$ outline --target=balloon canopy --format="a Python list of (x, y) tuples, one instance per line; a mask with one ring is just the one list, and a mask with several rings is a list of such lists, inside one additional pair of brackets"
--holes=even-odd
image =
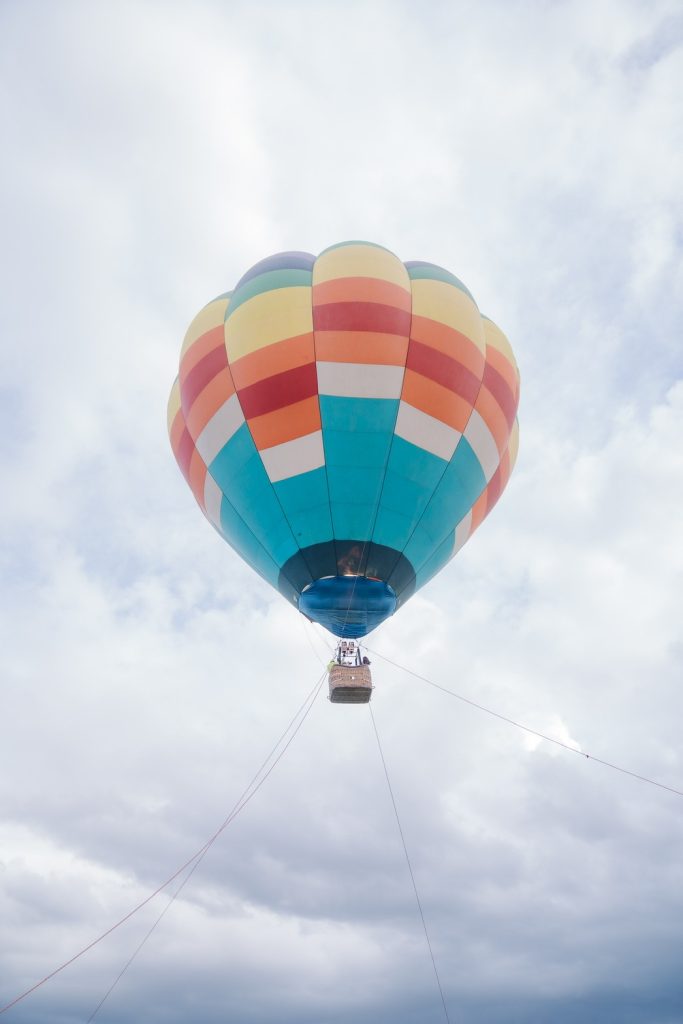
[(450, 560), (494, 506), (509, 478), (517, 454), (519, 375), (509, 342), (493, 322), (482, 316), (469, 290), (450, 272), (426, 262), (402, 262), (386, 249), (366, 242), (344, 242), (316, 256), (301, 252), (281, 253), (262, 260), (244, 274), (233, 291), (215, 298), (196, 315), (182, 345), (179, 374), (170, 393), (168, 423), (173, 452), (203, 513), (239, 555), (303, 613), (340, 637), (362, 637), (389, 616)]

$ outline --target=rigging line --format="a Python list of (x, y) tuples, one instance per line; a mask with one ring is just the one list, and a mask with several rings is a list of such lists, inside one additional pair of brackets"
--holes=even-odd
[(384, 661), (464, 703), (536, 737), (556, 745), (583, 758), (588, 759), (623, 774), (681, 797), (683, 797), (683, 790), (663, 783), (587, 752), (572, 746), (558, 739), (534, 729), (443, 686), (396, 662), (377, 651), (368, 648), (366, 649)]
[(375, 717), (370, 704), (368, 704), (372, 723), (383, 768), (405, 856), (427, 944), (446, 1021), (450, 1024), (450, 1020), (438, 971), (430, 939), (424, 914), (417, 887), (396, 803), (376, 724)]
[[(190, 857), (170, 876), (150, 894), (113, 925), (71, 957), (11, 1001), (0, 1007), (0, 1015), (10, 1009), (73, 963), (121, 926), (151, 901), (186, 870), (194, 861), (201, 860), (219, 836), (261, 787), (285, 752), (298, 732), (309, 713), (325, 679), (326, 673), (324, 672), (306, 697), (238, 800), (224, 821), (201, 848)], [(256, 782), (277, 750), (301, 715), (301, 718), (283, 749), (260, 781)]]
[(301, 614), (297, 615), (300, 620), (303, 630), (310, 648), (314, 655), (321, 665), (326, 666), (326, 664), (320, 656), (319, 652), (316, 649), (311, 639), (307, 625), (308, 620)]
[[(220, 833), (216, 833), (211, 841), (198, 856), (161, 912), (153, 923), (96, 1008), (86, 1023), (90, 1024), (108, 997), (116, 986), (163, 918), (189, 881), (211, 846)], [(315, 691), (308, 695), (304, 704), (309, 703), (286, 744), (261, 780), (255, 786), (253, 779), (238, 801), (226, 822), (232, 821), (262, 786), (286, 751), (303, 724), (311, 709), (318, 695), (324, 679), (324, 675), (316, 685)], [(247, 795), (250, 786), (254, 786), (252, 792)], [(254, 778), (258, 777), (262, 767)], [(283, 740), (282, 736), (277, 745)]]

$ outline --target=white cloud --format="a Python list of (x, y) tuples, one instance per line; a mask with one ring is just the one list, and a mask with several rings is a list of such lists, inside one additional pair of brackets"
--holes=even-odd
[[(370, 642), (378, 651), (461, 694), (590, 753), (680, 788), (682, 388), (680, 354), (680, 26), (676, 4), (434, 4), (418, 16), (404, 4), (126, 5), (110, 9), (73, 2), (54, 9), (32, 3), (2, 8), (0, 106), (8, 157), (0, 170), (3, 202), (2, 507), (0, 822), (0, 1004), (114, 922), (198, 848), (223, 818), (321, 671), (328, 644), (239, 562), (201, 517), (172, 461), (165, 434), (165, 405), (184, 329), (199, 305), (232, 285), (253, 260), (282, 248), (319, 249), (344, 237), (370, 237), (408, 258), (429, 258), (454, 270), (511, 338), (522, 369), (521, 459), (501, 504), (456, 560)], [(524, 735), (376, 659), (374, 709), (450, 1010), (487, 1023), (582, 1019), (674, 1020), (680, 1004), (680, 820), (677, 798)], [(422, 1022), (440, 1007), (368, 715), (321, 700), (268, 782), (216, 844), (106, 1005), (110, 1019), (201, 1020), (305, 1021)], [(151, 922), (153, 907), (12, 1013), (33, 1024), (86, 1020)]]

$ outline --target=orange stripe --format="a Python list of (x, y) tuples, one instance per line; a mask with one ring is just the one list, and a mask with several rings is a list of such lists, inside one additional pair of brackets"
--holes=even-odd
[(486, 359), (487, 363), (497, 370), (509, 386), (513, 394), (516, 394), (519, 383), (519, 377), (516, 369), (503, 354), (493, 347), (489, 345), (486, 349)]
[(413, 315), (411, 325), (411, 338), (430, 346), (460, 362), (481, 380), (483, 374), (485, 360), (482, 353), (472, 341), (459, 331), (440, 322), (425, 317)]
[(329, 280), (313, 286), (313, 305), (350, 301), (367, 301), (396, 306), (398, 309), (410, 311), (412, 302), (411, 291), (396, 284), (379, 278), (357, 277), (344, 277)]
[(204, 496), (204, 488), (207, 471), (207, 468), (197, 449), (195, 448), (191, 457), (189, 473), (189, 481), (191, 489), (200, 507), (205, 511)]
[(510, 430), (506, 417), (488, 388), (481, 386), (475, 406), (494, 438), (500, 454), (504, 452), (508, 445)]
[(321, 429), (318, 398), (314, 396), (249, 420), (248, 425), (254, 441), (259, 451), (314, 432)]
[(315, 353), (317, 361), (361, 363), (381, 365), (405, 365), (408, 348), (408, 340), (405, 336), (375, 332), (357, 331), (318, 331), (316, 335)]
[(487, 489), (484, 490), (472, 507), (472, 523), (470, 531), (470, 537), (486, 517), (488, 501)]
[(211, 351), (224, 343), (224, 328), (222, 324), (217, 327), (213, 328), (202, 335), (188, 348), (182, 358), (180, 366), (180, 373), (181, 381), (185, 379), (189, 373), (200, 360)]
[(196, 439), (214, 414), (231, 397), (234, 392), (230, 371), (226, 368), (217, 374), (197, 397), (188, 414), (186, 420), (188, 429), (192, 437)]
[(269, 377), (301, 366), (314, 361), (314, 334), (310, 332), (305, 334), (281, 340), (242, 357), (230, 365), (235, 387), (240, 390)]
[(179, 409), (174, 418), (169, 435), (172, 449), (174, 453), (177, 453), (181, 436), (185, 427), (185, 421), (181, 409)]
[(433, 417), (461, 432), (465, 429), (472, 407), (469, 403), (449, 389), (411, 370), (406, 370), (401, 396), (402, 400)]

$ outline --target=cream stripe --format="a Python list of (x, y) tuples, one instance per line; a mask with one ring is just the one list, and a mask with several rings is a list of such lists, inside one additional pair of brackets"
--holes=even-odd
[(469, 538), (472, 524), (472, 512), (470, 510), (457, 526), (455, 532), (455, 537), (453, 551), (453, 556), (459, 551)]
[(244, 422), (244, 416), (236, 394), (233, 394), (217, 411), (205, 426), (196, 441), (196, 447), (208, 467), (221, 450)]
[(492, 435), (480, 414), (473, 409), (465, 431), (464, 435), (471, 446), (480, 463), (487, 482), (491, 479), (499, 465), (500, 457), (496, 443)]
[(473, 342), (485, 356), (485, 347), (484, 330), (480, 313), (474, 301), (464, 292), (453, 284), (433, 279), (414, 279), (412, 283), (412, 312), (414, 316), (426, 317), (444, 324), (457, 330), (473, 341)]
[(324, 463), (324, 453), (322, 437), (322, 431), (317, 431), (311, 434), (285, 442), (267, 449), (261, 450), (260, 454), (269, 479), (273, 483), (322, 467)]
[(401, 393), (404, 373), (403, 366), (325, 362), (317, 362), (318, 394), (342, 397), (398, 399)]
[(204, 487), (204, 500), (206, 511), (206, 515), (210, 522), (220, 531), (221, 529), (221, 514), (222, 492), (218, 485), (209, 472), (207, 472)]
[(212, 301), (200, 310), (189, 326), (181, 350), (181, 359), (189, 347), (200, 337), (211, 329), (223, 323), (229, 299), (221, 298)]
[(394, 254), (385, 249), (361, 243), (337, 247), (323, 252), (315, 262), (313, 270), (313, 285), (335, 279), (349, 277), (365, 277), (376, 278), (397, 284), (410, 291), (410, 280), (405, 266)]
[(229, 363), (234, 362), (244, 356), (271, 344), (300, 335), (313, 333), (311, 286), (293, 286), (260, 293), (236, 308), (226, 320), (226, 347)]
[(406, 403), (401, 401), (394, 433), (405, 440), (447, 461), (451, 459), (461, 435), (458, 431), (437, 419)]

